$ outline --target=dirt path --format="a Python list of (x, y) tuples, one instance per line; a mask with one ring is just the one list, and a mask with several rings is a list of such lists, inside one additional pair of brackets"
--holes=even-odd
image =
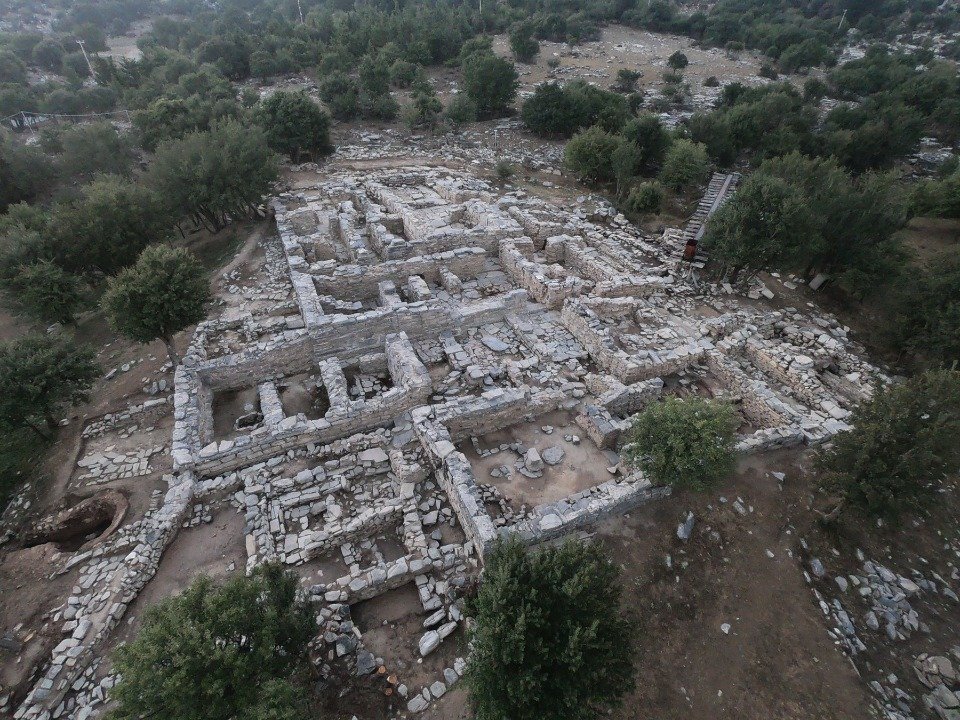
[(256, 226), (246, 239), (243, 244), (234, 257), (218, 270), (213, 275), (215, 279), (220, 277), (233, 271), (249, 261), (255, 252), (258, 244), (262, 239), (267, 229), (269, 223), (266, 221)]

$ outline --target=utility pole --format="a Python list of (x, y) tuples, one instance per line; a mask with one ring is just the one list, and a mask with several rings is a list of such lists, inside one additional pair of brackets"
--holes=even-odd
[(844, 22), (848, 11), (845, 9), (843, 13), (838, 26), (838, 30), (842, 28)]
[(86, 52), (83, 40), (78, 39), (77, 42), (86, 61), (91, 77), (95, 81), (95, 73), (91, 62), (89, 57)]
[(297, 0), (299, 19), (300, 17), (300, 23), (303, 24), (304, 20), (302, 11), (301, 0)]

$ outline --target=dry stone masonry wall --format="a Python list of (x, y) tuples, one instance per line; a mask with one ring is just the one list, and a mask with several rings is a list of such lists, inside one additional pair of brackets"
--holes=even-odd
[[(421, 635), (411, 639), (421, 657), (438, 651), (444, 658), (443, 676), (419, 687), (395, 686), (409, 713), (419, 712), (458, 681), (466, 663), (447, 640), (463, 626), (463, 594), (497, 539), (511, 534), (534, 546), (629, 510), (670, 492), (622, 464), (617, 453), (633, 415), (668, 395), (727, 398), (739, 409), (744, 429), (738, 440), (742, 452), (823, 441), (844, 428), (851, 407), (887, 379), (864, 359), (836, 320), (804, 310), (766, 310), (733, 294), (693, 286), (676, 266), (676, 249), (643, 235), (608, 206), (583, 209), (516, 190), (503, 193), (481, 179), (435, 167), (393, 167), (356, 173), (334, 168), (309, 189), (284, 192), (271, 202), (280, 238), (267, 249), (272, 315), (239, 307), (199, 325), (174, 379), (169, 487), (143, 519), (121, 529), (106, 545), (69, 561), (81, 567), (80, 586), (61, 611), (64, 636), (16, 718), (79, 718), (80, 706), (104, 692), (88, 679), (110, 630), (155, 571), (161, 555), (181, 526), (204, 514), (205, 503), (228, 503), (245, 517), (246, 571), (272, 560), (303, 570), (306, 591), (318, 601), (322, 673), (344, 665), (361, 676), (391, 662), (368, 649), (353, 616), (358, 603), (413, 588), (425, 618)], [(716, 178), (694, 222), (721, 203), (736, 179)], [(534, 494), (519, 496), (508, 480), (518, 474), (537, 483)], [(113, 466), (136, 473), (154, 447)], [(130, 418), (104, 417), (87, 430), (92, 437)], [(160, 398), (130, 412), (150, 413)]]

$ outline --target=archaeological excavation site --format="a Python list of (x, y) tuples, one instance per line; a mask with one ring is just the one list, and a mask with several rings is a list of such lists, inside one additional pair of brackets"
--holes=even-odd
[(960, 2), (946, 0), (0, 0), (0, 720), (960, 720), (960, 47)]
[[(53, 618), (61, 634), (37, 663), (43, 669), (13, 713), (16, 718), (88, 717), (113, 682), (99, 665), (163, 570), (190, 542), (204, 552), (203, 526), (217, 524), (230, 571), (245, 572), (272, 561), (295, 571), (320, 609), (316, 658), (324, 672), (382, 679), (398, 712), (418, 714), (455, 689), (466, 664), (464, 596), (477, 581), (494, 544), (510, 536), (531, 547), (584, 533), (598, 524), (659, 503), (671, 492), (625, 462), (619, 454), (634, 414), (669, 397), (721, 399), (734, 403), (738, 421), (736, 449), (743, 458), (828, 441), (882, 377), (837, 321), (813, 308), (774, 307), (765, 297), (736, 295), (729, 286), (700, 283), (681, 260), (685, 244), (723, 201), (732, 179), (717, 176), (689, 225), (653, 236), (642, 233), (602, 201), (587, 205), (515, 189), (443, 165), (385, 165), (360, 172), (343, 165), (306, 179), (269, 201), (275, 224), (259, 241), (260, 265), (254, 277), (228, 276), (227, 301), (196, 329), (170, 388), (153, 388), (156, 398), (87, 424), (71, 487), (90, 498), (38, 528), (28, 544), (56, 542), (58, 574), (72, 574), (74, 587)], [(154, 489), (129, 501), (108, 489), (131, 477)]]

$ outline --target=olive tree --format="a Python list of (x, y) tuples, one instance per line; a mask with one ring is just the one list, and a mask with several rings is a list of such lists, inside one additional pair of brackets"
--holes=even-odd
[(145, 717), (165, 717), (183, 720), (231, 720), (235, 718), (268, 718), (290, 720), (309, 717), (303, 704), (307, 689), (296, 686), (299, 678), (306, 675), (309, 664), (306, 647), (317, 631), (314, 608), (298, 596), (298, 578), (275, 564), (258, 567), (250, 577), (236, 576), (219, 585), (201, 575), (180, 595), (163, 600), (146, 610), (137, 638), (117, 650), (113, 665), (121, 680), (109, 693), (115, 706), (109, 716), (113, 720), (133, 720)]
[(313, 156), (330, 154), (334, 149), (330, 139), (330, 117), (304, 92), (278, 91), (262, 102), (259, 109), (258, 122), (264, 129), (271, 147), (278, 152), (284, 153), (296, 162), (304, 151)]
[(703, 489), (722, 479), (732, 471), (734, 463), (733, 439), (737, 424), (736, 412), (728, 403), (706, 400), (694, 397), (683, 399), (672, 397), (661, 402), (653, 403), (635, 417), (623, 455), (627, 464), (648, 473), (655, 482), (680, 487)]
[(878, 389), (870, 399), (856, 408), (848, 422), (852, 428), (836, 435), (829, 447), (819, 453), (816, 464), (821, 473), (820, 488), (835, 501), (825, 516), (834, 520), (850, 508), (871, 516), (895, 518), (905, 511), (922, 509), (933, 501), (944, 477), (955, 472), (960, 460), (960, 370), (936, 370)]
[(703, 244), (714, 260), (719, 262), (724, 271), (729, 271), (731, 281), (736, 281), (742, 270), (749, 269), (752, 273), (773, 268), (788, 268), (800, 263), (807, 253), (807, 245), (816, 234), (817, 221), (802, 191), (779, 178), (755, 174), (748, 178), (730, 201), (720, 208), (708, 222)]
[(8, 283), (14, 292), (17, 302), (38, 319), (66, 324), (72, 323), (77, 309), (81, 301), (81, 289), (80, 278), (48, 260), (41, 260), (21, 267)]
[(146, 249), (133, 266), (124, 270), (110, 281), (102, 302), (111, 324), (117, 331), (135, 341), (145, 343), (160, 339), (165, 345), (172, 364), (176, 366), (180, 362), (172, 340), (176, 333), (204, 318), (206, 304), (210, 299), (209, 281), (203, 267), (185, 250), (161, 245)]
[[(100, 372), (95, 362), (93, 351), (67, 336), (29, 335), (19, 340), (0, 345), (0, 423), (9, 427), (28, 427), (44, 439), (49, 439), (58, 425), (54, 414), (65, 405), (77, 405), (87, 400), (89, 391)], [(39, 420), (46, 424), (46, 431), (40, 426)]]
[(608, 182), (614, 179), (614, 154), (621, 145), (619, 138), (607, 132), (598, 126), (593, 126), (574, 136), (567, 144), (564, 150), (564, 166), (582, 180), (589, 182)]
[(132, 263), (146, 246), (167, 239), (172, 228), (170, 217), (159, 196), (150, 189), (115, 176), (105, 176), (84, 187), (79, 197), (56, 205), (51, 214), (49, 231), (52, 259), (66, 269), (75, 272), (98, 271), (110, 274)]
[(248, 127), (234, 121), (218, 122), (208, 131), (189, 133), (180, 139), (164, 141), (158, 147), (148, 174), (148, 182), (166, 201), (170, 208), (178, 216), (191, 216), (214, 233), (225, 227), (229, 219), (258, 214), (258, 206), (271, 190), (278, 176), (279, 168), (276, 157), (270, 149), (266, 134), (258, 126)]
[(467, 96), (476, 103), (479, 120), (502, 116), (508, 109), (515, 97), (519, 85), (517, 72), (511, 62), (486, 53), (478, 52), (468, 57), (463, 64), (464, 90)]
[(571, 543), (530, 552), (517, 541), (499, 543), (488, 558), (478, 594), (470, 605), (476, 623), (471, 635), (472, 650), (465, 676), (477, 720), (590, 720), (613, 709), (633, 684), (632, 623), (622, 615), (619, 569), (596, 544)]
[(678, 139), (666, 151), (659, 179), (664, 186), (676, 191), (683, 191), (702, 184), (708, 179), (710, 172), (710, 163), (706, 148), (703, 144), (695, 143), (685, 139)]

